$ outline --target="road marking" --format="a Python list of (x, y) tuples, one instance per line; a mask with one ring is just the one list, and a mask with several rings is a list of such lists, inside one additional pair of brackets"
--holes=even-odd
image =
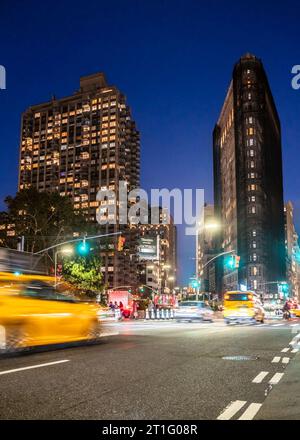
[(251, 403), (244, 413), (243, 413), (239, 419), (240, 420), (252, 420), (259, 410), (261, 408), (262, 404), (256, 403)]
[(290, 324), (291, 327), (295, 327), (300, 325), (299, 324)]
[(290, 360), (290, 358), (288, 357), (283, 357), (282, 360), (283, 365), (284, 364), (288, 364)]
[(285, 353), (289, 351), (290, 348), (285, 348), (281, 350), (281, 352)]
[(275, 356), (272, 360), (271, 362), (274, 363), (279, 363), (281, 358), (282, 357), (279, 357)]
[(265, 377), (269, 374), (269, 372), (263, 371), (259, 373), (252, 381), (252, 383), (261, 383)]
[(115, 336), (121, 334), (118, 332), (108, 332), (106, 333), (104, 332), (100, 334), (100, 338), (102, 337)]
[(271, 326), (275, 327), (282, 326), (285, 324), (274, 324)]
[(300, 350), (297, 348), (293, 348), (295, 349), (292, 349), (291, 353), (296, 353)]
[(279, 383), (279, 382), (283, 376), (285, 374), (283, 373), (275, 373), (273, 377), (270, 379), (269, 384), (273, 385)]
[(32, 369), (54, 365), (69, 362), (69, 360), (61, 360), (59, 361), (52, 362), (41, 364), (39, 364), (31, 366), (25, 367), (9, 370), (4, 371), (0, 371), (0, 375), (8, 374), (10, 373), (22, 371)]
[(231, 402), (231, 403), (217, 418), (217, 420), (228, 420), (232, 418), (247, 402), (248, 401), (244, 401), (236, 400), (238, 401)]

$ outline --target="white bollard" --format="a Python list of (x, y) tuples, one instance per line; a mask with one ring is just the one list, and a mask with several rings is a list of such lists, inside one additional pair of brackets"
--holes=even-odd
[(165, 319), (165, 311), (163, 308), (161, 311), (161, 318), (164, 319)]
[(166, 318), (168, 321), (169, 317), (169, 309), (166, 309)]
[(156, 310), (156, 319), (158, 319), (159, 321), (160, 317), (160, 311), (158, 307)]
[(149, 311), (150, 310), (146, 309), (145, 318), (147, 320), (149, 320)]
[(170, 311), (170, 318), (173, 319), (174, 319), (174, 311), (172, 308)]
[(153, 308), (151, 311), (151, 319), (155, 319), (155, 312)]

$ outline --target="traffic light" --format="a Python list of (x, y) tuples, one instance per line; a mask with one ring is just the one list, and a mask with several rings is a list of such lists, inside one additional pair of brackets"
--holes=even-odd
[(225, 263), (226, 267), (230, 269), (234, 269), (239, 267), (240, 261), (240, 256), (236, 255), (232, 255), (228, 257)]
[(225, 263), (228, 268), (231, 269), (235, 268), (235, 257), (236, 256), (232, 255), (230, 256), (226, 259), (226, 263)]
[(194, 279), (190, 284), (192, 288), (197, 289), (199, 286), (200, 288), (200, 280)]
[(89, 243), (88, 243), (84, 240), (83, 242), (79, 243), (79, 245), (77, 247), (77, 251), (79, 255), (84, 256), (88, 255), (89, 251), (90, 251), (90, 247)]
[(119, 236), (118, 239), (117, 250), (120, 251), (118, 252), (123, 251), (124, 245), (126, 240), (125, 237), (121, 236)]

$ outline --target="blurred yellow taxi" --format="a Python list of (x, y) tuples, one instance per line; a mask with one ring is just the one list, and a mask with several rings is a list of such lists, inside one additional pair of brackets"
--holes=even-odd
[(296, 309), (291, 309), (291, 314), (297, 317), (300, 317), (300, 309), (298, 308)]
[(63, 294), (57, 292), (53, 287), (53, 278), (45, 276), (0, 273), (0, 326), (2, 326), (2, 345), (7, 351), (29, 347), (84, 340), (92, 340), (100, 336), (100, 324), (98, 314), (99, 307), (95, 304), (85, 303)]
[(265, 318), (265, 312), (260, 300), (258, 296), (255, 292), (249, 291), (227, 291), (224, 296), (224, 309), (223, 313), (224, 319), (227, 324), (234, 322), (240, 323), (241, 322), (259, 322), (263, 323)]

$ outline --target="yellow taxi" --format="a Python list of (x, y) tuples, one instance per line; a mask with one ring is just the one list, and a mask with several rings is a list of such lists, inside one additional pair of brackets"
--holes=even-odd
[(2, 346), (8, 351), (22, 348), (84, 340), (92, 340), (98, 337), (101, 331), (98, 313), (99, 309), (96, 304), (82, 302), (63, 294), (59, 293), (53, 288), (53, 277), (33, 275), (17, 275), (0, 272), (0, 321), (2, 340)]
[(300, 317), (300, 310), (298, 307), (297, 309), (293, 308), (292, 310), (291, 308), (291, 314), (297, 317)]
[(227, 291), (224, 296), (224, 308), (223, 315), (226, 323), (229, 324), (233, 322), (259, 322), (263, 323), (265, 318), (265, 312), (260, 300), (258, 296), (255, 292), (247, 291)]

